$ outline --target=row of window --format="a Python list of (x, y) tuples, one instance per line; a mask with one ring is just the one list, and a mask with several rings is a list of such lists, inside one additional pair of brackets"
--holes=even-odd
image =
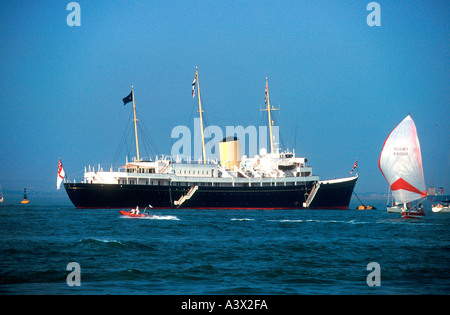
[(125, 170), (129, 173), (155, 173), (155, 169), (153, 168), (128, 168)]
[[(209, 170), (190, 170), (185, 170), (187, 169), (182, 170), (180, 169), (177, 173), (180, 175), (208, 175), (210, 174)], [(212, 173), (213, 174), (214, 174), (213, 170)]]
[[(185, 175), (209, 175), (211, 171), (207, 170), (185, 170), (187, 169), (181, 170), (181, 169), (176, 172), (180, 175), (184, 174)], [(127, 171), (129, 173), (147, 173), (151, 174), (155, 173), (155, 169), (153, 168), (128, 168)], [(214, 174), (214, 173), (212, 170), (212, 174)]]
[[(207, 186), (228, 187), (232, 186), (237, 187), (250, 187), (249, 183), (233, 183), (222, 183), (200, 182), (172, 182), (172, 186)], [(261, 183), (255, 182), (250, 184), (254, 187), (258, 186), (262, 187), (275, 186), (295, 186), (296, 184), (295, 182), (291, 182), (277, 183), (276, 182), (270, 183), (271, 182)], [(169, 185), (169, 181), (165, 180), (145, 180), (145, 183), (140, 182), (140, 184), (149, 185), (154, 185), (165, 186)], [(137, 181), (134, 179), (130, 179), (128, 180), (124, 179), (119, 181), (119, 184), (123, 184), (136, 185)]]

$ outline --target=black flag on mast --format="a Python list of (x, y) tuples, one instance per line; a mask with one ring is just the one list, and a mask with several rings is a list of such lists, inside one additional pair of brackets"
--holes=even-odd
[(130, 93), (127, 97), (123, 98), (124, 105), (125, 105), (133, 100), (132, 95), (133, 92), (130, 92)]

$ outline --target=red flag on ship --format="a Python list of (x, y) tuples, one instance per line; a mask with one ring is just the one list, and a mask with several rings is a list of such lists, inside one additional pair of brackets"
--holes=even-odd
[(60, 187), (60, 186), (65, 177), (65, 172), (64, 170), (61, 162), (59, 158), (58, 160), (58, 167), (57, 184), (57, 188), (59, 191)]
[(192, 96), (194, 99), (195, 95), (195, 89), (196, 81), (197, 77), (195, 75), (192, 85)]
[(351, 169), (350, 174), (352, 174), (355, 168), (357, 168), (358, 165), (357, 160), (356, 158), (355, 164), (353, 166), (352, 171)]
[(265, 94), (265, 105), (267, 105), (268, 90), (267, 81), (266, 79)]

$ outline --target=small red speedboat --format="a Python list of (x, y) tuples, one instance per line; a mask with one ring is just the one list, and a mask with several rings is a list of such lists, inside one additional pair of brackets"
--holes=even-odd
[(131, 217), (135, 218), (144, 217), (150, 217), (152, 216), (147, 213), (145, 213), (139, 214), (131, 213), (131, 211), (128, 212), (126, 211), (121, 210), (120, 213), (123, 216)]

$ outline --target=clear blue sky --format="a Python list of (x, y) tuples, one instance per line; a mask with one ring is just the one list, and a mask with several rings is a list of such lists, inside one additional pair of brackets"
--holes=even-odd
[[(57, 163), (60, 156), (67, 174), (80, 180), (85, 164), (112, 163), (131, 112), (131, 104), (123, 106), (122, 100), (135, 85), (135, 98), (142, 121), (160, 152), (169, 154), (173, 141), (170, 136), (173, 127), (192, 123), (193, 102), (190, 88), (197, 65), (200, 69), (201, 90), (210, 125), (257, 125), (261, 122), (259, 109), (264, 103), (264, 84), (268, 76), (272, 104), (281, 108), (277, 119), (284, 143), (292, 149), (295, 140), (297, 155), (307, 157), (309, 165), (323, 179), (349, 176), (349, 172), (358, 156), (360, 179), (356, 187), (356, 192), (387, 192), (387, 185), (378, 168), (377, 162), (384, 140), (393, 128), (410, 112), (416, 124), (421, 144), (426, 185), (444, 186), (449, 193), (449, 111), (450, 3), (446, 1), (378, 1), (381, 7), (381, 27), (369, 27), (366, 22), (368, 1), (243, 1), (78, 1), (81, 8), (81, 27), (69, 27), (66, 23), (68, 1), (7, 1), (0, 7), (0, 54), (1, 66), (0, 182), (4, 190), (18, 190), (55, 191)], [(124, 153), (117, 162), (124, 162)]]

